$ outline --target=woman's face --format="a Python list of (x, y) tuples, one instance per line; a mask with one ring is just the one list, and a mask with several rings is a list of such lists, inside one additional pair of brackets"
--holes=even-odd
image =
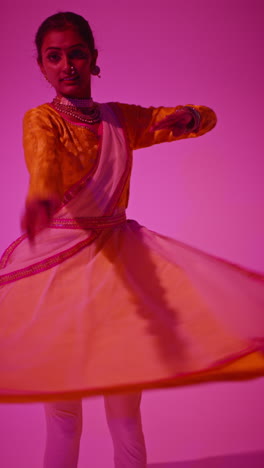
[(96, 62), (97, 56), (97, 51), (91, 52), (86, 42), (81, 37), (77, 31), (73, 29), (67, 29), (63, 31), (54, 30), (47, 33), (44, 39), (41, 50), (42, 61), (39, 65), (42, 72), (47, 79), (56, 91), (58, 96), (62, 96), (76, 98), (89, 98), (91, 95), (91, 71)]

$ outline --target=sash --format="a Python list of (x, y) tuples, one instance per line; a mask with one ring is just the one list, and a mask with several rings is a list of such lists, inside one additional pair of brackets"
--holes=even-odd
[(132, 155), (126, 140), (124, 132), (112, 108), (107, 104), (100, 104), (102, 119), (102, 134), (96, 166), (88, 174), (69, 189), (65, 194), (63, 202), (49, 226), (37, 234), (34, 245), (30, 244), (27, 235), (23, 234), (6, 249), (0, 261), (0, 286), (38, 273), (53, 267), (69, 258), (93, 242), (103, 229), (115, 226), (126, 221), (124, 209), (118, 208), (118, 204), (131, 172), (132, 160)]

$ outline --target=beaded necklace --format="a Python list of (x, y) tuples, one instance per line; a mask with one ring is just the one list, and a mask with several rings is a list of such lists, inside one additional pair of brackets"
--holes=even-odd
[(53, 104), (56, 110), (60, 112), (70, 116), (84, 123), (92, 125), (100, 122), (101, 118), (99, 105), (94, 103), (92, 98), (86, 99), (80, 99), (60, 97), (56, 96), (53, 100)]

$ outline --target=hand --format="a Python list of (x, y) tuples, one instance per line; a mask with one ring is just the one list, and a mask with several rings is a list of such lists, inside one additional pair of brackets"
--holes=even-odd
[(192, 122), (195, 126), (194, 117), (192, 110), (185, 107), (186, 108), (179, 109), (151, 127), (149, 131), (154, 131), (158, 130), (167, 129), (172, 131), (174, 137), (177, 137), (192, 131)]
[(36, 235), (40, 231), (48, 226), (56, 209), (58, 208), (59, 204), (58, 199), (52, 198), (48, 200), (31, 200), (26, 203), (25, 213), (23, 215), (21, 221), (21, 228), (26, 232), (31, 243), (33, 243)]

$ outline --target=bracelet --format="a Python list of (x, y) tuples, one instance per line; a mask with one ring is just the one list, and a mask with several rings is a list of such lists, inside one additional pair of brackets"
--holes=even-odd
[(187, 109), (192, 112), (193, 120), (187, 125), (187, 129), (186, 133), (189, 133), (198, 132), (200, 128), (201, 116), (199, 112), (192, 106), (190, 105), (186, 105), (188, 106), (183, 106), (182, 109)]

